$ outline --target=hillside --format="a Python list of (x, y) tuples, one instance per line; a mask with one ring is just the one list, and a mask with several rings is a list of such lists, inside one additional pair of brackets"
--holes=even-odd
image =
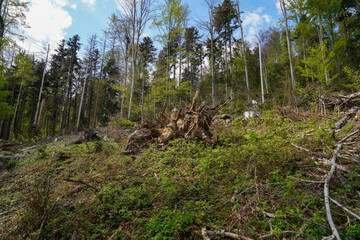
[[(17, 154), (18, 158), (7, 163), (0, 173), (0, 239), (208, 239), (321, 239), (333, 234), (327, 219), (324, 198), (324, 190), (328, 184), (330, 189), (332, 219), (342, 239), (360, 239), (360, 224), (358, 218), (360, 212), (359, 163), (360, 145), (359, 118), (351, 119), (339, 132), (334, 129), (334, 122), (343, 116), (321, 116), (312, 112), (294, 112), (287, 108), (280, 111), (264, 111), (261, 117), (248, 120), (239, 117), (229, 124), (220, 124), (211, 129), (218, 141), (213, 146), (200, 141), (176, 139), (163, 146), (155, 144), (142, 148), (140, 153), (133, 155), (123, 155), (127, 140), (123, 129), (102, 128), (96, 130), (101, 139), (72, 145), (74, 137), (66, 136)], [(329, 161), (336, 161), (333, 175)], [(124, 131), (130, 133), (133, 129)]]

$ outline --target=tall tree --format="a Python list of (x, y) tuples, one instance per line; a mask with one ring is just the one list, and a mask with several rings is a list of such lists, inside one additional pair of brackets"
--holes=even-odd
[(4, 43), (7, 41), (14, 41), (10, 38), (13, 34), (21, 38), (23, 37), (13, 31), (21, 26), (26, 26), (25, 21), (25, 15), (28, 10), (28, 6), (29, 2), (20, 0), (0, 0), (0, 53), (3, 49)]
[(128, 114), (128, 118), (130, 118), (131, 114), (132, 105), (135, 88), (136, 70), (136, 61), (139, 41), (142, 34), (147, 23), (150, 19), (150, 15), (152, 11), (151, 6), (152, 0), (117, 0), (125, 15), (129, 19), (131, 26), (131, 36), (132, 58), (132, 78), (130, 95), (129, 104)]
[[(154, 20), (153, 25), (158, 28), (159, 32), (159, 36), (158, 37), (166, 50), (164, 53), (166, 53), (166, 73), (167, 81), (166, 100), (168, 104), (171, 100), (171, 95), (170, 93), (172, 85), (171, 80), (171, 55), (175, 56), (176, 52), (174, 46), (175, 40), (178, 34), (182, 33), (184, 30), (184, 25), (183, 23), (187, 21), (189, 14), (189, 10), (187, 5), (183, 4), (181, 0), (165, 0), (164, 4), (160, 6), (160, 16), (157, 16)], [(176, 69), (174, 66), (174, 72)]]
[(288, 52), (289, 61), (291, 78), (292, 82), (292, 86), (295, 98), (296, 98), (296, 86), (294, 70), (293, 64), (292, 49), (290, 42), (290, 34), (288, 25), (287, 12), (286, 6), (284, 0), (279, 0), (281, 8), (282, 13), (284, 18), (286, 35)]
[(141, 93), (141, 123), (145, 122), (144, 121), (144, 104), (145, 86), (147, 69), (149, 65), (155, 61), (155, 53), (156, 49), (152, 40), (150, 37), (144, 37), (142, 41), (139, 46), (139, 54), (140, 58), (139, 60), (140, 72), (141, 86), (142, 84)]
[(222, 4), (215, 8), (215, 17), (214, 19), (215, 29), (219, 34), (219, 36), (222, 40), (224, 45), (225, 67), (226, 85), (226, 89), (230, 88), (230, 94), (228, 90), (227, 93), (232, 97), (234, 92), (233, 88), (232, 67), (232, 47), (233, 49), (232, 43), (233, 33), (237, 27), (236, 24), (236, 17), (234, 5), (231, 0), (224, 0)]
[(249, 102), (251, 101), (250, 92), (249, 82), (248, 73), (248, 69), (246, 55), (245, 45), (245, 41), (243, 33), (243, 29), (242, 25), (241, 14), (243, 13), (240, 9), (240, 5), (239, 0), (236, 0), (235, 9), (236, 9), (236, 13), (240, 30), (241, 36), (242, 54), (244, 61), (245, 74), (245, 78), (247, 90), (247, 97)]
[(214, 24), (215, 6), (218, 2), (218, 0), (205, 0), (206, 3), (208, 7), (208, 15), (209, 17), (208, 28), (210, 35), (210, 61), (211, 73), (212, 93), (213, 98), (216, 100), (216, 86), (215, 81), (214, 62), (214, 36), (215, 38), (214, 34), (215, 30), (214, 29), (215, 25)]

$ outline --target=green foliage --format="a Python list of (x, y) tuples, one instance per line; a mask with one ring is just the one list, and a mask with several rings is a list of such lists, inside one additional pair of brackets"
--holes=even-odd
[(133, 128), (136, 124), (136, 123), (128, 119), (124, 118), (115, 118), (109, 122), (109, 126), (113, 127), (114, 128)]
[(0, 108), (0, 116), (6, 117), (12, 115), (13, 113), (13, 107), (11, 106), (6, 102), (5, 103), (5, 99), (10, 93), (10, 91), (4, 90), (5, 86), (7, 83), (7, 81), (4, 75), (6, 69), (3, 64), (4, 64), (5, 60), (2, 58), (0, 58), (1, 65), (0, 66)]
[(145, 227), (148, 233), (147, 239), (157, 240), (174, 239), (182, 239), (182, 238), (190, 235), (189, 231), (190, 227), (194, 222), (194, 213), (190, 212), (185, 209), (181, 210), (171, 211), (173, 210), (163, 210), (154, 216)]
[(8, 170), (12, 170), (14, 168), (18, 165), (18, 161), (12, 160), (8, 161), (5, 165), (5, 168)]
[[(323, 122), (319, 129), (319, 120), (310, 116), (300, 121), (293, 121), (272, 111), (264, 111), (261, 117), (248, 120), (236, 117), (231, 128), (220, 127), (215, 132), (219, 144), (212, 146), (200, 142), (175, 139), (159, 151), (154, 144), (137, 156), (126, 156), (119, 154), (124, 148), (124, 143), (104, 142), (94, 142), (65, 146), (62, 142), (50, 144), (30, 153), (26, 159), (20, 161), (16, 168), (0, 173), (0, 180), (8, 180), (0, 190), (0, 211), (11, 202), (21, 208), (13, 213), (13, 217), (5, 221), (8, 226), (21, 226), (4, 229), (0, 226), (0, 236), (6, 239), (17, 238), (25, 234), (35, 239), (40, 235), (45, 239), (69, 239), (75, 234), (80, 239), (107, 239), (111, 237), (115, 239), (197, 239), (199, 230), (205, 226), (217, 225), (217, 230), (224, 229), (231, 232), (232, 228), (241, 229), (243, 235), (255, 239), (266, 234), (273, 234), (274, 238), (292, 238), (317, 239), (331, 234), (331, 228), (327, 224), (321, 184), (309, 183), (301, 180), (313, 180), (313, 170), (320, 167), (303, 152), (297, 150), (289, 143), (294, 143), (314, 151), (318, 148), (323, 149), (334, 145), (331, 128), (333, 121)], [(351, 198), (356, 196), (357, 176), (346, 176), (348, 182), (347, 186), (334, 182), (331, 195), (337, 198), (345, 198), (341, 202), (352, 204)], [(334, 212), (334, 218), (342, 234), (352, 239), (358, 239), (357, 222), (352, 222), (345, 225), (347, 218)], [(344, 134), (353, 131), (354, 126), (345, 129), (338, 134)], [(42, 231), (39, 216), (46, 216)], [(312, 130), (311, 135), (300, 137), (301, 133)], [(59, 152), (53, 157), (48, 154), (53, 151)], [(68, 182), (63, 179), (79, 180), (79, 182)], [(20, 217), (16, 217), (21, 211), (26, 211)], [(22, 189), (29, 190), (27, 194), (23, 194)], [(26, 202), (26, 208), (18, 204)]]
[(350, 84), (345, 84), (344, 88), (345, 87), (353, 91), (358, 91), (359, 88), (360, 90), (360, 70), (356, 71), (355, 71), (351, 69), (347, 66), (345, 66), (344, 69), (343, 69), (347, 76), (350, 81)]
[(312, 47), (308, 50), (310, 55), (302, 62), (308, 67), (300, 66), (299, 64), (298, 68), (303, 76), (312, 78), (317, 80), (320, 85), (328, 85), (337, 77), (337, 73), (327, 79), (327, 75), (331, 72), (334, 64), (334, 60), (335, 52), (327, 50), (326, 43), (321, 43), (316, 47)]

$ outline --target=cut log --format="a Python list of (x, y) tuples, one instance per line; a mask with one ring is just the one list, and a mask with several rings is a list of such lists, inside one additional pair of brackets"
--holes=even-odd
[(355, 106), (360, 106), (360, 100), (357, 98), (360, 98), (360, 92), (359, 92), (344, 96), (343, 95), (333, 96), (321, 96), (320, 99), (326, 108), (332, 110), (337, 108), (340, 110), (346, 110), (351, 108)]
[(217, 115), (213, 117), (212, 124), (214, 125), (218, 125), (222, 123), (224, 123), (228, 124), (234, 120), (234, 117), (230, 115), (226, 114), (222, 114), (224, 115)]
[(142, 129), (137, 130), (129, 137), (126, 148), (125, 149), (124, 154), (133, 154), (138, 153), (141, 148), (151, 143), (154, 143), (156, 138), (160, 137), (160, 133), (158, 130), (154, 129), (140, 128)]
[(355, 117), (357, 112), (359, 111), (359, 107), (358, 106), (354, 106), (356, 107), (351, 108), (342, 118), (335, 123), (335, 128), (338, 129), (342, 129), (351, 118)]

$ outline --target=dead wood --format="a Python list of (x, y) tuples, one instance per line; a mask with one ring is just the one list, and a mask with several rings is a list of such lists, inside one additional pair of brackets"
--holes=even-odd
[(356, 107), (351, 108), (344, 116), (335, 123), (335, 128), (338, 129), (342, 129), (351, 118), (355, 117), (356, 113), (359, 111), (359, 107), (358, 106), (354, 106)]
[(221, 236), (227, 237), (233, 239), (251, 240), (253, 239), (244, 236), (223, 230), (220, 231), (216, 230), (210, 231), (212, 230), (206, 230), (206, 228), (204, 228), (203, 227), (202, 232), (203, 239), (210, 239), (203, 236), (206, 234), (206, 235)]
[(99, 190), (95, 187), (89, 184), (84, 182), (84, 181), (79, 180), (75, 180), (67, 178), (62, 179), (69, 182), (79, 183), (91, 188), (95, 189), (97, 191)]
[(360, 98), (360, 92), (359, 92), (344, 96), (343, 95), (331, 96), (322, 96), (321, 95), (320, 100), (327, 109), (332, 110), (337, 108), (337, 109), (341, 111), (352, 108), (352, 107), (360, 105), (360, 101), (356, 98)]
[(160, 136), (160, 132), (159, 131), (155, 129), (142, 128), (138, 130), (137, 130), (133, 133), (131, 135), (128, 140), (127, 145), (124, 152), (126, 154), (133, 154), (138, 153), (141, 148), (151, 143), (154, 143), (156, 138)]
[(234, 120), (234, 117), (230, 115), (226, 114), (222, 114), (224, 115), (217, 115), (213, 117), (212, 124), (214, 125), (218, 125), (222, 123), (224, 123), (228, 124)]
[[(175, 108), (171, 111), (170, 116), (166, 118), (162, 113), (158, 118), (156, 125), (151, 125), (147, 128), (143, 128), (136, 131), (130, 136), (125, 150), (125, 154), (135, 154), (143, 147), (151, 143), (157, 142), (162, 145), (166, 144), (171, 140), (178, 138), (184, 138), (194, 140), (198, 140), (213, 144), (214, 141), (212, 139), (213, 135), (210, 130), (210, 128), (213, 123), (214, 117), (219, 110), (227, 104), (229, 100), (225, 101), (223, 104), (213, 101), (213, 105), (208, 106), (205, 101), (198, 105), (198, 101), (199, 91), (197, 91), (192, 101), (191, 105), (184, 108)], [(231, 115), (220, 115), (219, 119), (223, 118), (228, 120), (231, 119)]]
[(324, 198), (326, 210), (326, 214), (328, 222), (331, 228), (333, 234), (332, 235), (338, 240), (342, 239), (340, 237), (337, 229), (332, 218), (331, 210), (330, 206), (329, 187), (331, 179), (335, 171), (336, 167), (336, 160), (337, 156), (342, 148), (342, 144), (339, 144), (332, 157), (331, 162), (332, 164), (331, 169), (325, 179), (324, 190)]
[(94, 141), (100, 140), (101, 139), (98, 135), (96, 131), (93, 129), (88, 129), (87, 131), (86, 129), (82, 135), (78, 137), (74, 140), (69, 143), (69, 145), (77, 144), (81, 144), (85, 142)]
[(353, 212), (341, 204), (335, 200), (331, 198), (329, 199), (338, 206), (342, 208), (345, 212), (349, 213), (350, 215), (354, 217), (360, 221), (360, 216), (357, 214)]

